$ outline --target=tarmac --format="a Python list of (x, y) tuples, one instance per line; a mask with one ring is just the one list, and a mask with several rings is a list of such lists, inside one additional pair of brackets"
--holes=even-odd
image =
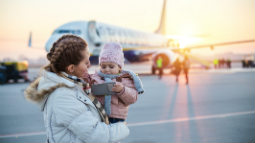
[[(138, 64), (125, 67), (135, 69), (137, 73), (141, 73), (141, 79), (144, 85), (145, 93), (138, 96), (138, 101), (130, 106), (127, 121), (130, 131), (130, 135), (120, 142), (148, 142), (152, 143), (157, 142), (183, 142), (187, 143), (226, 142), (236, 143), (245, 142), (255, 142), (255, 112), (254, 108), (255, 84), (255, 69), (243, 69), (239, 68), (229, 69), (205, 70), (197, 69), (191, 70), (189, 77), (191, 82), (186, 86), (184, 75), (180, 75), (180, 82), (176, 84), (174, 75), (166, 74), (160, 81), (156, 75), (150, 75), (150, 66), (143, 66)], [(42, 113), (37, 105), (25, 100), (23, 91), (29, 84), (21, 81), (18, 83), (11, 83), (0, 86), (0, 142), (45, 142), (46, 137)], [(35, 79), (38, 75), (39, 69), (30, 69), (29, 79)], [(99, 67), (92, 67), (89, 72), (92, 73)]]

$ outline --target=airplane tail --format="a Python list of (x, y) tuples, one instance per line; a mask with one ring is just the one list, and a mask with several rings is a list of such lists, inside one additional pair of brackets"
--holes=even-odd
[(158, 29), (154, 32), (158, 34), (166, 35), (166, 0), (164, 0), (163, 5), (163, 7), (161, 15), (160, 23)]
[(28, 47), (31, 48), (32, 46), (32, 32), (29, 33), (29, 34)]

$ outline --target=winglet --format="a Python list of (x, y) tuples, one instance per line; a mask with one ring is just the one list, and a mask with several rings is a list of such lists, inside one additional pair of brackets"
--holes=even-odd
[(161, 16), (161, 18), (160, 23), (158, 29), (154, 32), (158, 34), (166, 35), (166, 0), (164, 0), (163, 5)]
[(29, 34), (28, 47), (31, 48), (32, 46), (32, 32), (29, 33)]

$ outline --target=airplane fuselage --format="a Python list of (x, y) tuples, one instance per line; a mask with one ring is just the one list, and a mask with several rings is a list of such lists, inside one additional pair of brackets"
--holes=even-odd
[(150, 57), (147, 55), (151, 55), (157, 50), (163, 48), (167, 48), (169, 39), (163, 35), (151, 33), (147, 33), (129, 29), (123, 28), (94, 21), (73, 21), (75, 22), (70, 22), (63, 25), (54, 30), (51, 36), (47, 42), (45, 47), (47, 52), (49, 52), (52, 45), (58, 38), (65, 34), (73, 34), (81, 37), (87, 42), (91, 55), (91, 59), (90, 57), (92, 63), (97, 63), (97, 58), (101, 50), (105, 43), (112, 42), (116, 42), (122, 45), (124, 53), (125, 58), (130, 62), (137, 62), (142, 61), (147, 59), (144, 57)]

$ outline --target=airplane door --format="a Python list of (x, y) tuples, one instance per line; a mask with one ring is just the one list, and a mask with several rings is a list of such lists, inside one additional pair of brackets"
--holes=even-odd
[(89, 21), (88, 24), (88, 36), (89, 40), (93, 43), (93, 47), (94, 47), (92, 52), (94, 56), (95, 55), (99, 55), (102, 44), (102, 41), (100, 37), (100, 33), (97, 30), (96, 26), (96, 22), (94, 21)]
[(100, 47), (101, 43), (101, 40), (99, 36), (100, 36), (99, 33), (96, 28), (96, 22), (94, 21), (89, 21), (88, 26), (88, 33), (89, 39), (93, 42), (96, 47)]

